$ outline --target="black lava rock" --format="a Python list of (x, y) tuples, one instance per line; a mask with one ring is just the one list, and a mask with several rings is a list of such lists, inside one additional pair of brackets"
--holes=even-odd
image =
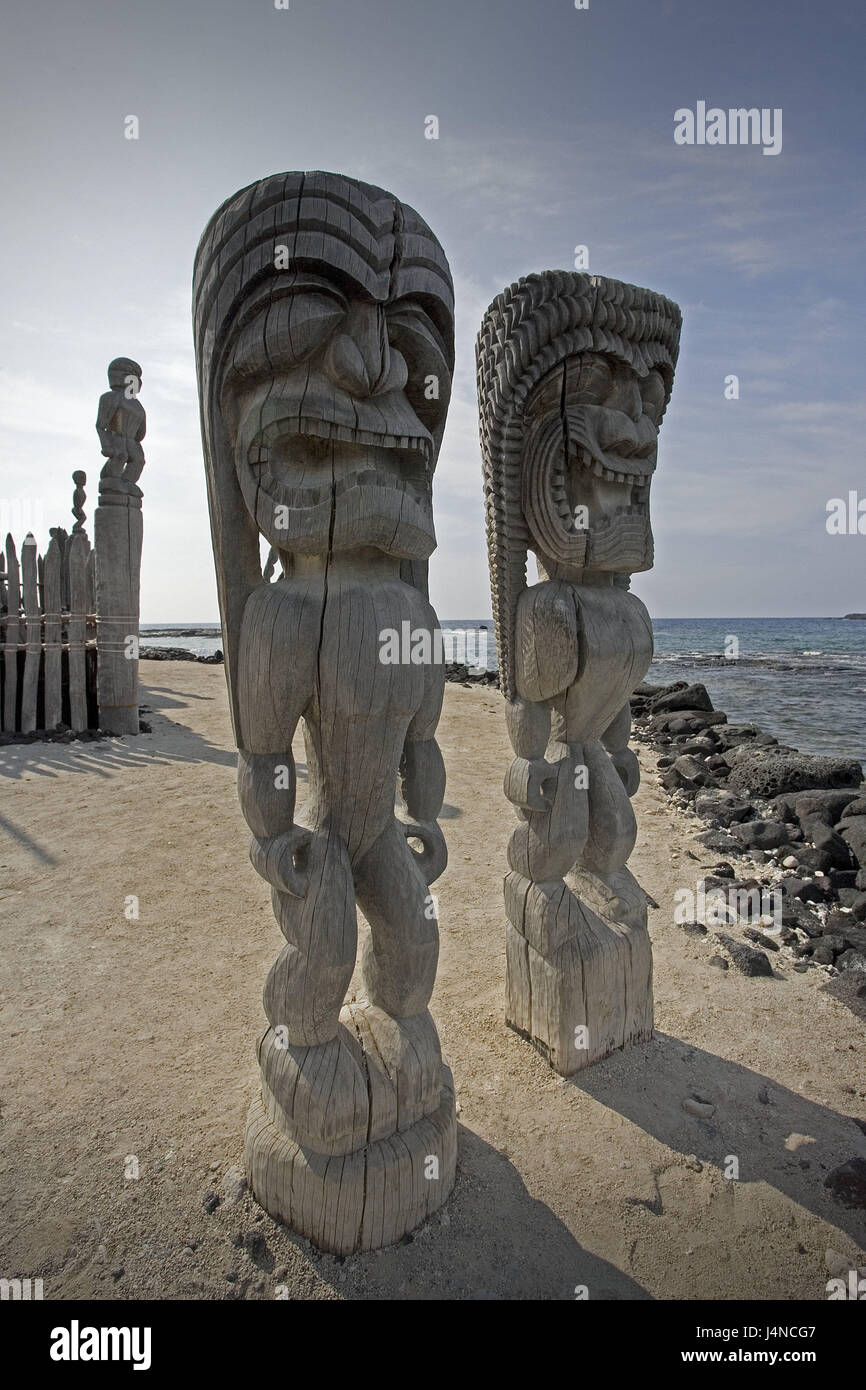
[(825, 1179), (824, 1184), (839, 1201), (849, 1207), (866, 1211), (866, 1159), (858, 1156), (832, 1170)]
[(731, 790), (740, 791), (744, 794), (771, 797), (793, 792), (822, 788), (859, 788), (863, 773), (860, 763), (854, 759), (832, 758), (775, 749), (763, 750), (758, 748), (744, 756), (733, 769), (728, 785)]
[(725, 935), (717, 934), (716, 938), (726, 951), (734, 965), (742, 974), (752, 977), (763, 976), (772, 977), (772, 968), (770, 960), (764, 951), (748, 946)]

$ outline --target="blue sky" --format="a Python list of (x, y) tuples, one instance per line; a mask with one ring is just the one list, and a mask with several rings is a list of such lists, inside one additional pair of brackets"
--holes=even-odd
[[(474, 384), (474, 340), (485, 306), (508, 282), (529, 271), (572, 266), (575, 245), (588, 245), (590, 271), (649, 286), (680, 302), (685, 319), (680, 362), (652, 493), (657, 567), (633, 583), (655, 616), (833, 615), (866, 608), (866, 535), (829, 536), (825, 526), (827, 500), (855, 490), (865, 499), (863, 362), (864, 128), (863, 12), (843, 0), (592, 0), (586, 12), (564, 0), (292, 0), (286, 12), (266, 0), (62, 0), (6, 11), (0, 60), (4, 215), (0, 232), (0, 511), (34, 520), (38, 540), (69, 515), (72, 469), (86, 469), (93, 502), (101, 460), (93, 424), (109, 358), (127, 354), (142, 362), (147, 420), (142, 620), (214, 620), (217, 614), (200, 443), (189, 307), (192, 260), (203, 225), (222, 199), (261, 175), (288, 169), (325, 168), (368, 179), (417, 207), (443, 242), (456, 283), (458, 356), (453, 401), (433, 494), (439, 547), (431, 563), (431, 596), (442, 618), (486, 616), (489, 606)], [(701, 101), (715, 107), (783, 108), (783, 148), (774, 158), (755, 147), (675, 146), (674, 111)], [(739, 376), (740, 400), (724, 400), (724, 378)], [(124, 117), (138, 115), (140, 139), (124, 140)], [(439, 116), (440, 139), (423, 138), (428, 114)]]

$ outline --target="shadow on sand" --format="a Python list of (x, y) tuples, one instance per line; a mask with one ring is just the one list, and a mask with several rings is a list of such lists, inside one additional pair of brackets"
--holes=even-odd
[[(812, 1101), (757, 1072), (659, 1032), (651, 1043), (626, 1055), (619, 1052), (570, 1079), (573, 1086), (618, 1113), (677, 1152), (695, 1157), (724, 1171), (728, 1155), (739, 1159), (739, 1182), (764, 1182), (862, 1243), (866, 1234), (864, 1213), (841, 1204), (823, 1184), (828, 1172), (857, 1155), (866, 1156), (866, 1138), (853, 1118)], [(682, 1101), (692, 1095), (713, 1102), (716, 1110), (710, 1119), (698, 1119), (682, 1110)], [(820, 1029), (816, 1021), (813, 1037), (801, 1039), (804, 1051), (820, 1060)], [(855, 1055), (852, 1051), (852, 1082)]]
[(164, 714), (165, 710), (183, 710), (190, 700), (205, 700), (213, 697), (176, 692), (165, 688), (142, 685), (140, 689), (141, 706), (145, 721), (151, 725), (151, 734), (68, 743), (46, 742), (7, 745), (0, 750), (0, 776), (16, 781), (26, 776), (56, 777), (60, 772), (89, 773), (108, 778), (116, 771), (160, 764), (209, 762), (233, 768), (238, 764), (235, 749), (221, 747)]

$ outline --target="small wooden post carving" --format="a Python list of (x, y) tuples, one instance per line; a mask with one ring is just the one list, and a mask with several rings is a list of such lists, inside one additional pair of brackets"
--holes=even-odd
[[(645, 607), (628, 591), (630, 574), (653, 565), (648, 493), (656, 461), (658, 429), (671, 393), (682, 319), (677, 305), (647, 290), (586, 274), (547, 272), (528, 276), (501, 293), (485, 314), (477, 344), (479, 405), (493, 607), (509, 733), (515, 754), (504, 788), (520, 819), (509, 844), (506, 881), (507, 1022), (537, 1045), (557, 1071), (567, 1076), (652, 1031), (652, 965), (644, 894), (626, 866), (637, 832), (630, 799), (639, 784), (638, 760), (629, 748), (629, 696), (652, 660), (652, 628)], [(538, 558), (539, 583), (526, 587), (527, 550)]]
[(85, 471), (75, 470), (72, 475), (75, 486), (73, 494), (72, 512), (76, 522), (73, 527), (73, 533), (83, 532), (86, 518), (84, 507), (86, 496), (85, 488), (87, 479)]
[[(94, 541), (96, 573), (98, 677), (99, 727), (113, 734), (138, 734), (139, 728), (138, 653), (140, 568), (143, 530), (141, 492), (137, 484), (145, 462), (141, 441), (145, 434), (146, 416), (138, 397), (141, 386), (141, 367), (129, 358), (117, 358), (108, 367), (109, 390), (100, 399), (96, 427), (105, 461), (100, 478), (98, 503), (94, 517)], [(78, 486), (72, 506), (76, 521), (72, 536), (83, 535), (83, 475), (73, 475)], [(86, 605), (86, 575), (82, 602)]]
[[(437, 820), (444, 796), (444, 766), (434, 736), (444, 688), (444, 666), (421, 649), (435, 647), (438, 622), (426, 596), (426, 560), (435, 547), (430, 485), (444, 425), (453, 367), (453, 301), (450, 274), (442, 249), (419, 215), (382, 190), (338, 175), (290, 173), (263, 180), (235, 195), (212, 217), (197, 251), (194, 281), (194, 314), (205, 459), (229, 690), (239, 755), (238, 796), (252, 833), (251, 862), (271, 887), (274, 910), (286, 943), (267, 979), (263, 998), (269, 1025), (258, 1047), (262, 1084), (246, 1125), (246, 1162), (252, 1192), (268, 1211), (328, 1250), (341, 1253), (395, 1242), (442, 1204), (453, 1184), (457, 1151), (453, 1087), (428, 1007), (438, 961), (437, 907), (428, 887), (446, 867), (446, 848)], [(309, 772), (306, 805), (296, 818), (292, 736), (303, 722)], [(365, 998), (343, 1007), (357, 954), (357, 903), (371, 928), (361, 957)], [(260, 534), (278, 553), (281, 573), (275, 583), (265, 582), (260, 559)], [(416, 655), (395, 656), (391, 639), (411, 631)], [(404, 805), (394, 814), (398, 776)]]

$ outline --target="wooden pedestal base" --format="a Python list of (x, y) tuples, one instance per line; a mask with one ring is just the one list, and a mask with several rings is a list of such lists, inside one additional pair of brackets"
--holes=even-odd
[[(530, 884), (524, 879), (522, 931), (509, 920), (506, 924), (507, 969), (506, 990), (506, 1023), (533, 1043), (559, 1074), (568, 1077), (627, 1045), (648, 1040), (653, 1034), (652, 960), (651, 945), (645, 925), (625, 924), (599, 915), (565, 885)], [(505, 891), (513, 906), (522, 895), (515, 892), (517, 875), (511, 874)], [(545, 889), (556, 889), (549, 898)]]
[(398, 1241), (443, 1204), (454, 1186), (456, 1159), (456, 1115), (451, 1073), (444, 1065), (440, 1108), (408, 1128), (346, 1154), (322, 1155), (293, 1141), (278, 1130), (268, 1114), (261, 1094), (252, 1102), (245, 1134), (246, 1168), (252, 1194), (274, 1219), (281, 1221), (325, 1251), (343, 1255), (357, 1251), (375, 1249)]

